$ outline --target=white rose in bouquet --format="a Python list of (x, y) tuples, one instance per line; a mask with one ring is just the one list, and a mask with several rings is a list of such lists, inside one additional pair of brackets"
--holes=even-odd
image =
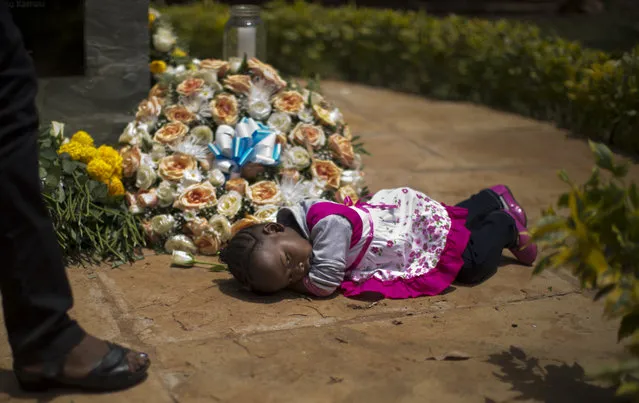
[(213, 141), (213, 133), (210, 127), (203, 125), (192, 128), (190, 134), (193, 138), (196, 144), (203, 145), (207, 145)]
[(164, 214), (166, 215), (160, 215), (154, 216), (151, 220), (151, 227), (154, 233), (160, 235), (164, 235), (170, 233), (175, 227), (176, 221), (173, 216)]
[(171, 237), (165, 242), (164, 247), (167, 252), (171, 253), (176, 250), (181, 251), (188, 252), (193, 254), (197, 252), (197, 248), (191, 239), (188, 236), (180, 234), (182, 235), (176, 235)]
[(58, 141), (63, 139), (64, 137), (64, 128), (65, 124), (60, 122), (55, 121), (51, 121), (51, 128), (49, 134)]
[(217, 187), (221, 186), (225, 183), (226, 179), (225, 176), (221, 170), (217, 169), (214, 169), (209, 172), (209, 181), (213, 186)]
[(119, 138), (119, 143), (123, 144), (134, 145), (141, 145), (142, 141), (150, 136), (148, 132), (148, 126), (137, 122), (130, 122), (126, 127), (122, 133)]
[(362, 191), (365, 186), (364, 173), (360, 171), (354, 170), (346, 170), (342, 172), (342, 173), (340, 182), (344, 185), (349, 185), (359, 193)]
[(224, 216), (218, 213), (209, 219), (209, 225), (212, 231), (216, 233), (222, 242), (224, 242), (231, 238), (232, 233), (231, 232), (231, 225), (229, 220)]
[(285, 168), (293, 168), (298, 170), (302, 170), (308, 167), (311, 163), (311, 158), (308, 152), (304, 147), (299, 146), (295, 146), (287, 149), (282, 153), (282, 166)]
[(167, 207), (172, 205), (175, 199), (177, 191), (175, 186), (171, 182), (167, 181), (162, 181), (157, 189), (157, 195), (159, 199), (159, 205), (162, 207)]
[(156, 50), (160, 51), (165, 53), (170, 51), (176, 43), (176, 37), (170, 29), (163, 27), (157, 29), (156, 33), (153, 36), (153, 44)]
[(270, 103), (260, 100), (252, 102), (248, 105), (248, 110), (249, 114), (253, 119), (258, 120), (263, 120), (267, 118), (270, 114), (272, 110)]
[(272, 114), (269, 118), (267, 122), (268, 126), (277, 132), (286, 134), (291, 129), (292, 125), (292, 120), (290, 115), (282, 112), (277, 112)]
[(302, 111), (298, 112), (297, 116), (300, 121), (304, 123), (309, 123), (307, 124), (313, 123), (314, 119), (313, 111), (309, 109), (303, 109)]
[(152, 146), (151, 150), (149, 155), (150, 155), (153, 162), (157, 164), (166, 156), (166, 148), (163, 144), (155, 142)]
[(234, 74), (238, 72), (241, 66), (243, 61), (241, 58), (234, 57), (229, 59), (229, 62), (230, 72)]
[(266, 205), (257, 209), (253, 216), (257, 218), (261, 222), (276, 222), (277, 214), (279, 210), (279, 207), (275, 205)]
[(234, 218), (242, 207), (242, 202), (243, 198), (241, 194), (236, 191), (232, 190), (219, 198), (217, 207), (218, 213), (223, 215), (229, 218)]
[(149, 165), (141, 164), (137, 172), (136, 181), (136, 186), (140, 189), (147, 190), (151, 188), (157, 179), (157, 175), (153, 167)]

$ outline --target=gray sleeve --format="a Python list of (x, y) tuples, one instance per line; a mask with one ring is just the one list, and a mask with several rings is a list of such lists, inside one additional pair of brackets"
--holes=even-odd
[(349, 221), (344, 217), (337, 215), (329, 215), (318, 222), (313, 228), (311, 232), (311, 239), (313, 247), (313, 256), (309, 276), (310, 280), (318, 286), (324, 288), (335, 288), (339, 287), (345, 277), (347, 256), (350, 246), (352, 232), (352, 228)]

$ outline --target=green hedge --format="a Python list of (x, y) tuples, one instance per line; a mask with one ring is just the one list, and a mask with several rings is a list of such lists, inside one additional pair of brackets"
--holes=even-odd
[[(300, 76), (319, 76), (346, 80), (421, 94), (435, 98), (476, 102), (553, 122), (574, 132), (639, 154), (639, 93), (639, 47), (619, 60), (613, 60), (605, 53), (583, 48), (577, 43), (541, 34), (539, 28), (533, 25), (507, 21), (490, 21), (457, 17), (437, 18), (421, 13), (356, 8), (352, 7), (328, 8), (302, 2), (290, 5), (275, 1), (265, 9), (264, 17), (268, 25), (268, 61), (285, 74)], [(228, 7), (218, 4), (205, 2), (194, 5), (162, 9), (188, 44), (194, 57), (220, 57), (224, 25), (228, 16)]]

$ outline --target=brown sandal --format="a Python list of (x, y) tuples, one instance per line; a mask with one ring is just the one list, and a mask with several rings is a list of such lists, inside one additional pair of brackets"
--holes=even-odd
[[(42, 372), (35, 373), (14, 367), (14, 371), (21, 388), (26, 391), (35, 392), (40, 392), (52, 389), (78, 389), (88, 391), (114, 391), (129, 388), (143, 381), (147, 376), (147, 371), (151, 363), (147, 359), (147, 364), (136, 371), (131, 371), (129, 367), (128, 354), (131, 350), (113, 343), (107, 343), (110, 351), (100, 360), (92, 371), (83, 378), (70, 378), (63, 375), (64, 358), (58, 361), (45, 363)], [(138, 354), (146, 356), (143, 352)]]

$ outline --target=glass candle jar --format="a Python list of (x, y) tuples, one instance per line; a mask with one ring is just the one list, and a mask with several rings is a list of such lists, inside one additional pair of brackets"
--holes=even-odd
[(231, 7), (231, 11), (230, 17), (225, 26), (224, 33), (224, 47), (223, 51), (224, 59), (238, 58), (243, 59), (246, 55), (247, 59), (255, 57), (262, 61), (266, 61), (266, 28), (264, 23), (260, 16), (260, 7), (253, 5), (237, 5)]

